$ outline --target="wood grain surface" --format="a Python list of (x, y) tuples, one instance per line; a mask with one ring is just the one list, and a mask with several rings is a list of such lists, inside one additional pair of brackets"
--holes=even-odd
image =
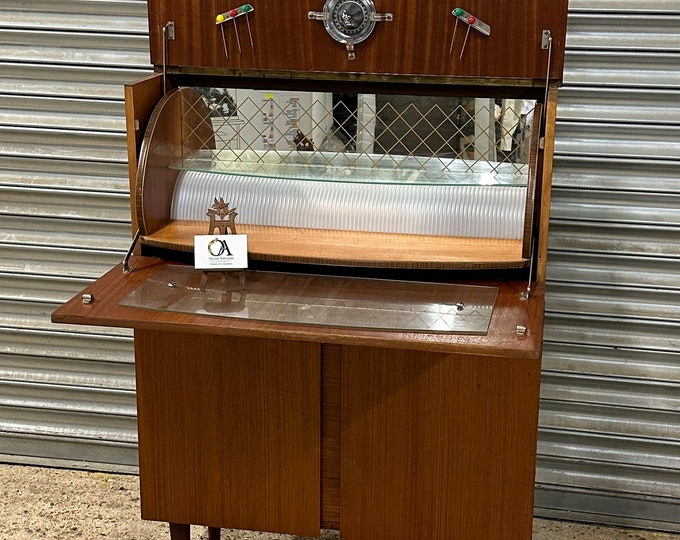
[(318, 537), (320, 528), (320, 349), (319, 344), (210, 335), (200, 335), (154, 330), (136, 330), (135, 337), (142, 515), (145, 519), (288, 533)]
[[(120, 301), (156, 272), (167, 266), (167, 262), (160, 259), (134, 256), (131, 263), (135, 270), (125, 274), (119, 264), (104, 276), (84, 289), (82, 293), (92, 294), (94, 301), (84, 305), (81, 295), (77, 295), (52, 313), (52, 321), (61, 323), (162, 330), (302, 341), (330, 344), (361, 345), (414, 350), (502, 356), (510, 358), (540, 358), (542, 346), (544, 302), (544, 286), (535, 283), (529, 300), (521, 300), (519, 295), (527, 289), (527, 282), (466, 282), (466, 284), (490, 285), (498, 287), (498, 295), (487, 335), (468, 335), (440, 333), (370, 330), (336, 327), (278, 323), (144, 309), (119, 305)], [(518, 336), (516, 330), (517, 325), (527, 326), (527, 335)], [(395, 285), (394, 294), (399, 295), (398, 285)]]
[(198, 91), (192, 87), (172, 90), (163, 96), (152, 112), (141, 144), (134, 195), (138, 226), (143, 234), (151, 234), (167, 223), (169, 218), (173, 192), (179, 171), (170, 168), (170, 164), (180, 160), (192, 150), (215, 147), (214, 134), (209, 120), (210, 112)]
[[(344, 74), (368, 73), (390, 75), (400, 74), (414, 77), (447, 76), (466, 78), (545, 80), (548, 69), (548, 52), (541, 49), (542, 30), (549, 29), (554, 37), (550, 79), (561, 80), (563, 67), (567, 0), (506, 2), (502, 0), (470, 0), (462, 7), (492, 28), (489, 37), (472, 29), (463, 50), (468, 25), (460, 21), (456, 30), (456, 19), (451, 12), (457, 5), (434, 0), (415, 2), (411, 0), (377, 0), (375, 4), (377, 12), (392, 12), (393, 22), (378, 22), (370, 38), (356, 46), (356, 60), (349, 60), (344, 45), (333, 40), (327, 33), (322, 22), (309, 20), (308, 11), (322, 11), (324, 0), (261, 0), (253, 5), (255, 9), (248, 17), (253, 41), (252, 47), (245, 17), (221, 26), (215, 24), (215, 16), (225, 11), (225, 4), (216, 0), (149, 0), (150, 41), (153, 65), (163, 65), (163, 28), (169, 20), (175, 23), (175, 39), (167, 43), (167, 65), (212, 71), (223, 70), (306, 73), (308, 77), (315, 78), (331, 73)], [(225, 53), (221, 30), (223, 29), (229, 56)], [(457, 38), (450, 46), (455, 29)]]
[(322, 344), (322, 372), (321, 417), (322, 415), (321, 434), (321, 506), (322, 528), (336, 530), (340, 528), (341, 513), (340, 500), (341, 472), (341, 411), (342, 379), (342, 348), (337, 345)]
[[(136, 184), (138, 169), (139, 155), (149, 119), (156, 105), (163, 95), (163, 78), (161, 74), (156, 74), (125, 86), (126, 131), (127, 135), (128, 163), (131, 195), (136, 193)], [(137, 211), (134, 203), (136, 198), (131, 197), (131, 207), (132, 229), (133, 234), (138, 230)]]
[[(418, 332), (384, 331), (272, 323), (168, 312), (121, 306), (119, 301), (168, 263), (159, 259), (133, 257), (134, 272), (125, 274), (120, 265), (83, 291), (95, 299), (87, 305), (77, 296), (52, 314), (54, 322), (135, 327), (143, 512), (145, 518), (224, 527), (242, 527), (315, 536), (319, 527), (340, 528), (347, 539), (362, 539), (367, 531), (388, 531), (370, 537), (411, 540), (416, 531), (427, 531), (428, 538), (450, 538), (444, 530), (464, 531), (460, 537), (476, 538), (501, 531), (497, 515), (515, 536), (488, 536), (502, 538), (522, 538), (531, 522), (531, 505), (526, 486), (532, 483), (538, 380), (540, 370), (544, 304), (541, 284), (527, 301), (519, 299), (526, 283), (496, 283), (499, 293), (487, 336)], [(237, 486), (243, 500), (235, 501), (231, 486)], [(517, 335), (516, 325), (527, 326), (527, 335)], [(260, 501), (262, 490), (273, 498)], [(267, 453), (276, 447), (276, 457)]]
[(482, 357), (459, 354), (426, 354), (418, 352), (343, 346), (341, 533), (343, 540), (412, 540), (417, 537), (432, 540), (470, 539), (530, 540), (532, 522), (540, 361), (526, 358), (511, 361), (495, 356)]
[[(522, 256), (523, 240), (419, 235), (268, 226), (245, 224), (238, 224), (238, 233), (248, 235), (248, 254), (251, 259), (256, 260), (344, 266), (399, 268), (461, 269), (466, 268), (482, 269), (489, 268), (525, 268), (530, 262)], [(153, 234), (143, 236), (142, 243), (151, 246), (175, 250), (193, 252), (194, 235), (206, 234), (208, 222), (172, 220)]]

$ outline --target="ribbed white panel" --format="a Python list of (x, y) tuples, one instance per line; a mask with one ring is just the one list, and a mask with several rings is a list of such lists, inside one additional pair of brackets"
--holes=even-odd
[(171, 219), (192, 220), (205, 220), (207, 208), (211, 207), (215, 197), (222, 197), (238, 210), (238, 222), (262, 225), (431, 235), (520, 239), (523, 233), (526, 188), (518, 186), (470, 186), (321, 182), (188, 171), (180, 174), (176, 185), (171, 212)]

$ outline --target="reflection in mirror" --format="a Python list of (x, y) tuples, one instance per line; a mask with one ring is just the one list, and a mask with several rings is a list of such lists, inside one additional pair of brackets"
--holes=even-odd
[[(535, 102), (516, 99), (489, 99), (450, 97), (326, 93), (204, 88), (199, 90), (211, 111), (211, 124), (216, 136), (216, 147), (213, 152), (183, 157), (194, 162), (178, 168), (200, 168), (200, 159), (208, 159), (213, 169), (216, 162), (256, 165), (270, 168), (279, 164), (284, 165), (283, 175), (304, 176), (302, 167), (313, 165), (317, 175), (319, 166), (350, 168), (358, 172), (362, 181), (404, 180), (406, 176), (421, 182), (526, 184), (530, 152), (533, 114)], [(398, 171), (408, 171), (407, 175), (400, 175)]]

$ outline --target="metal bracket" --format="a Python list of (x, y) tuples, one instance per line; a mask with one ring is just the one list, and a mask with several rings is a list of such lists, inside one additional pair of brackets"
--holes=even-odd
[(549, 30), (543, 30), (542, 32), (542, 36), (541, 49), (544, 50), (549, 50), (551, 46), (552, 38), (551, 31)]
[(129, 262), (135, 248), (140, 238), (141, 234), (141, 230), (138, 229), (135, 235), (123, 261), (123, 269), (124, 273), (129, 273), (133, 271), (134, 267), (129, 267)]
[(351, 38), (349, 38), (346, 43), (346, 47), (348, 54), (348, 59), (351, 60), (355, 60), (356, 56), (355, 50), (354, 47), (354, 40)]
[(169, 40), (174, 40), (176, 39), (175, 30), (175, 25), (174, 21), (169, 21), (163, 28), (163, 32), (166, 39)]
[(371, 13), (369, 17), (370, 20), (376, 22), (392, 22), (394, 19), (393, 13)]
[(163, 26), (162, 30), (163, 42), (162, 40), (163, 56), (163, 94), (167, 93), (167, 76), (168, 54), (168, 41), (175, 40), (175, 25), (174, 21), (168, 21), (165, 26)]

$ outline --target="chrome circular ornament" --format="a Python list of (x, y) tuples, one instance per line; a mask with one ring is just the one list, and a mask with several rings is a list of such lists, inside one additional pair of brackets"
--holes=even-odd
[(375, 7), (372, 0), (327, 0), (324, 10), (328, 11), (329, 17), (323, 22), (328, 33), (337, 41), (342, 43), (346, 43), (348, 39), (352, 39), (355, 44), (362, 42), (371, 34), (375, 27), (375, 21), (372, 17), (376, 12)]
[(334, 40), (345, 45), (347, 49), (349, 59), (355, 59), (354, 46), (368, 38), (373, 31), (377, 22), (394, 20), (392, 13), (377, 13), (373, 0), (326, 0), (322, 12), (309, 11), (308, 18), (322, 21), (327, 32)]

